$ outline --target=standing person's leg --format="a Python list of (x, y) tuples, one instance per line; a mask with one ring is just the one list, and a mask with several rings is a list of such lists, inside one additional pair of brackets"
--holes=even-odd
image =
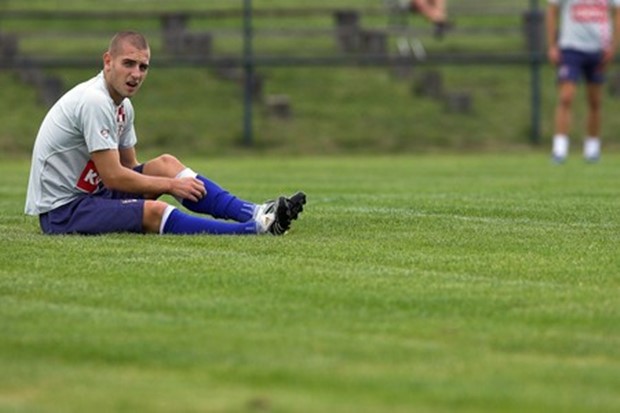
[(588, 83), (587, 88), (588, 116), (587, 114), (587, 135), (584, 141), (584, 159), (589, 162), (595, 162), (599, 160), (601, 148), (600, 134), (601, 130), (602, 106), (602, 87), (600, 83)]
[(602, 109), (603, 85), (605, 81), (605, 74), (607, 65), (605, 55), (603, 52), (587, 54), (584, 69), (584, 74), (587, 84), (586, 90), (588, 107), (587, 128), (587, 135), (584, 141), (583, 155), (586, 162), (595, 162), (599, 160), (601, 151), (601, 129)]
[(564, 162), (568, 156), (569, 146), (569, 133), (571, 125), (572, 115), (572, 110), (578, 84), (581, 79), (584, 62), (584, 54), (578, 51), (561, 49), (560, 54), (560, 59), (557, 69), (558, 95), (555, 111), (554, 130), (552, 153), (552, 158), (555, 162), (560, 163)]
[(588, 112), (587, 125), (587, 131), (590, 136), (599, 136), (601, 127), (602, 89), (601, 85), (596, 83), (588, 83), (586, 91), (587, 91)]
[(552, 156), (554, 161), (563, 163), (568, 155), (569, 147), (569, 133), (571, 122), (572, 112), (572, 108), (577, 86), (573, 81), (561, 81), (558, 86), (558, 100), (555, 111), (555, 133), (553, 139)]

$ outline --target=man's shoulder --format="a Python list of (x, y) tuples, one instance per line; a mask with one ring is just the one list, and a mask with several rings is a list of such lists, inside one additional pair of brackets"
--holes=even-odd
[(73, 90), (78, 98), (84, 102), (92, 102), (98, 104), (102, 104), (108, 102), (110, 99), (109, 94), (106, 89), (102, 76), (98, 75), (82, 83), (75, 86)]
[(60, 103), (62, 105), (67, 105), (75, 107), (78, 107), (86, 105), (93, 105), (100, 106), (105, 104), (110, 99), (109, 95), (106, 91), (105, 86), (99, 76), (96, 76), (92, 78), (76, 85), (71, 89), (61, 98)]

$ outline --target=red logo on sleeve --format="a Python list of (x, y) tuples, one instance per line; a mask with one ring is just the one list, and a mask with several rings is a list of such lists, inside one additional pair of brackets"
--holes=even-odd
[(77, 188), (82, 191), (88, 193), (92, 193), (96, 191), (99, 187), (101, 182), (101, 178), (100, 178), (94, 163), (92, 160), (89, 160), (81, 174), (76, 185)]

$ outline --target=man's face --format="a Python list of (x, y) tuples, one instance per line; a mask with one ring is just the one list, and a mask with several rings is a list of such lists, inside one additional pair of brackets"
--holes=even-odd
[(131, 97), (137, 92), (146, 76), (149, 68), (150, 50), (141, 50), (133, 46), (128, 42), (124, 42), (121, 46), (119, 52), (113, 55), (109, 52), (104, 53), (104, 73), (109, 93), (116, 104), (120, 104), (124, 98)]

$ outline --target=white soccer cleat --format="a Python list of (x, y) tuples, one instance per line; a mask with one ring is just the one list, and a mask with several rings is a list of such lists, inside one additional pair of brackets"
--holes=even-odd
[(281, 196), (275, 200), (268, 201), (263, 204), (258, 205), (253, 218), (257, 223), (258, 233), (263, 234), (268, 232), (274, 235), (284, 235), (290, 228), (292, 221), (297, 219), (299, 215), (303, 210), (303, 207), (306, 203), (306, 196), (303, 192), (299, 192), (288, 198)]
[(283, 235), (290, 228), (289, 209), (286, 198), (284, 197), (280, 197), (276, 200), (268, 201), (265, 203), (258, 206), (253, 218), (257, 223), (259, 234), (271, 233), (273, 235)]
[(257, 229), (259, 234), (263, 234), (267, 233), (275, 221), (275, 201), (269, 201), (265, 203), (257, 206), (253, 219), (257, 224)]

